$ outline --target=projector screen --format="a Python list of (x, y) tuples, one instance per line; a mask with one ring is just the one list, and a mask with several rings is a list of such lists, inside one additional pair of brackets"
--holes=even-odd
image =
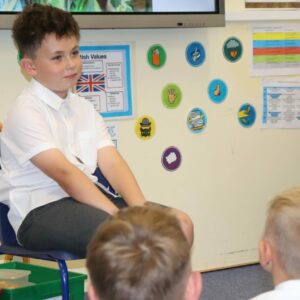
[(225, 22), (224, 7), (224, 0), (132, 0), (35, 0), (0, 0), (0, 28), (11, 28), (15, 15), (23, 9), (26, 5), (35, 3), (51, 5), (72, 13), (78, 21), (81, 28), (157, 28), (190, 27), (201, 27), (224, 26)]

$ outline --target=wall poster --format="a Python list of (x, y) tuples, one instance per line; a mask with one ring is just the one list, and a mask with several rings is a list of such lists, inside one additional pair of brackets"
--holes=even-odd
[(96, 110), (105, 118), (110, 118), (114, 119), (119, 118), (129, 118), (133, 116), (131, 76), (131, 56), (130, 58), (131, 47), (128, 45), (85, 45), (80, 47), (80, 53), (83, 63), (82, 75), (76, 85), (75, 92), (89, 101), (92, 102)]

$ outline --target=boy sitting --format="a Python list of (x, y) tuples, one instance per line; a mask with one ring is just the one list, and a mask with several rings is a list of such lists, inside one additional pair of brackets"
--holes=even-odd
[[(21, 56), (20, 65), (24, 73), (31, 78), (29, 86), (23, 90), (7, 115), (1, 135), (1, 164), (4, 177), (10, 184), (8, 204), (10, 208), (8, 217), (17, 235), (18, 242), (25, 247), (34, 250), (56, 249), (68, 251), (83, 257), (86, 253), (86, 247), (97, 226), (121, 208), (128, 206), (144, 205), (145, 198), (130, 169), (115, 147), (106, 129), (103, 119), (94, 109), (91, 103), (72, 93), (71, 88), (76, 84), (82, 69), (82, 63), (79, 52), (79, 27), (71, 14), (54, 7), (34, 4), (26, 7), (18, 16), (13, 25), (13, 38)], [(98, 166), (113, 187), (122, 197), (115, 198), (96, 186), (97, 178), (93, 174)], [(190, 218), (177, 210), (177, 215), (183, 225), (187, 237), (192, 243), (193, 227)]]

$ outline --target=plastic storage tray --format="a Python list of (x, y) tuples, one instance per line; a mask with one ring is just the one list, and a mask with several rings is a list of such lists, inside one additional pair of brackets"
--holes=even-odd
[[(11, 289), (3, 288), (0, 294), (0, 300), (38, 300), (45, 299), (61, 295), (61, 288), (60, 271), (56, 269), (29, 264), (15, 262), (8, 263), (0, 264), (0, 272), (2, 268), (3, 269), (26, 270), (31, 271), (31, 272), (28, 278), (29, 282), (33, 283), (33, 285)], [(87, 277), (87, 275), (73, 272), (68, 272), (69, 276), (69, 282), (70, 300), (84, 300), (84, 281)]]
[(29, 283), (28, 278), (31, 273), (31, 271), (27, 270), (5, 269), (0, 269), (0, 289), (5, 288), (13, 288), (22, 287), (30, 285), (32, 285), (33, 284)]

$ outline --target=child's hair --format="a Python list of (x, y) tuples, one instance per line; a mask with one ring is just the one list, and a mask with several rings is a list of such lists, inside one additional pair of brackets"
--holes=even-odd
[(276, 250), (279, 262), (282, 268), (289, 277), (300, 277), (300, 187), (296, 187), (285, 191), (276, 196), (270, 203), (266, 224), (265, 233), (265, 239), (267, 239)]
[(80, 36), (79, 27), (76, 21), (70, 13), (54, 7), (47, 5), (34, 4), (26, 6), (16, 19), (13, 25), (12, 34), (14, 41), (19, 51), (23, 56), (26, 54), (33, 58), (36, 51), (40, 46), (46, 35), (54, 33), (58, 38), (75, 36), (79, 40)]
[(142, 206), (138, 207), (132, 207), (120, 210), (117, 214), (100, 226), (88, 247), (87, 260), (87, 265), (96, 294), (103, 300), (126, 300), (130, 299), (149, 300), (173, 300), (182, 299), (188, 275), (191, 270), (190, 261), (190, 247), (178, 221), (176, 217), (170, 213), (168, 209), (154, 206)]

